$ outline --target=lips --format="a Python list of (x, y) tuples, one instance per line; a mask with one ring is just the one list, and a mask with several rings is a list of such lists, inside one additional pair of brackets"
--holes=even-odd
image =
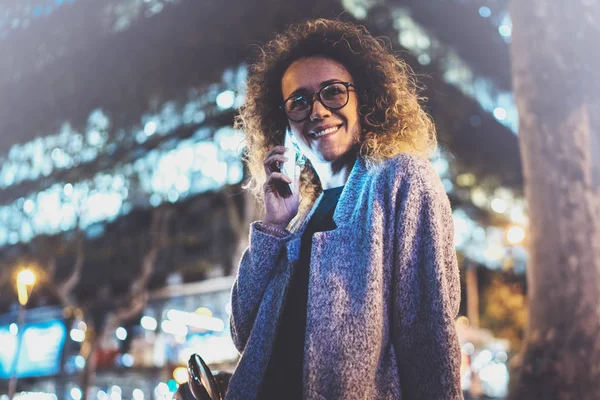
[(336, 132), (340, 129), (343, 124), (337, 124), (339, 125), (335, 125), (321, 126), (311, 130), (309, 133), (309, 136), (316, 139), (319, 138), (332, 134)]

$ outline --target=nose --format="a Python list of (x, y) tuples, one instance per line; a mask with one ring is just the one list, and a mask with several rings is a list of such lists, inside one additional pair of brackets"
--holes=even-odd
[(331, 115), (331, 111), (327, 108), (321, 103), (320, 99), (317, 98), (313, 103), (312, 111), (310, 115), (310, 120), (313, 121), (322, 119)]

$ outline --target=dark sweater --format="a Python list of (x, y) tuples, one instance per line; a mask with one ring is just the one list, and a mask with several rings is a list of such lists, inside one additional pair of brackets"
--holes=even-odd
[(263, 400), (280, 399), (302, 399), (302, 373), (306, 324), (306, 314), (308, 295), (309, 269), (313, 233), (335, 229), (333, 214), (343, 187), (340, 187), (324, 190), (322, 199), (310, 220), (305, 231), (302, 236), (300, 258), (289, 286), (277, 336), (275, 342), (273, 352), (269, 362), (266, 374), (262, 384), (259, 399)]

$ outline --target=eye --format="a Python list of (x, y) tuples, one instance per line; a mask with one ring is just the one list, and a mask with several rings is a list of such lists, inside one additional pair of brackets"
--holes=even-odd
[(346, 91), (346, 87), (344, 85), (340, 84), (333, 84), (323, 88), (322, 95), (325, 99), (332, 99), (339, 96), (344, 95)]
[(297, 111), (302, 110), (308, 107), (309, 105), (309, 101), (307, 97), (302, 95), (290, 98), (286, 103), (286, 108), (290, 111)]

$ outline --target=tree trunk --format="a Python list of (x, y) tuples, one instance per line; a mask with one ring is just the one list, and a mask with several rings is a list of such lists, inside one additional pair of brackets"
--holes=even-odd
[(469, 325), (475, 328), (479, 328), (480, 325), (479, 320), (479, 293), (477, 273), (477, 265), (474, 261), (467, 260), (465, 265), (467, 300), (467, 316), (469, 320)]
[(137, 278), (131, 283), (126, 304), (107, 314), (103, 323), (89, 323), (93, 328), (88, 330), (90, 336), (86, 336), (87, 354), (85, 367), (82, 372), (81, 381), (82, 400), (88, 400), (88, 394), (95, 381), (97, 361), (97, 352), (101, 342), (112, 335), (121, 323), (129, 320), (144, 311), (148, 298), (148, 284), (154, 271), (160, 250), (164, 247), (169, 233), (169, 225), (174, 210), (163, 206), (162, 208), (155, 208), (152, 213), (151, 229), (150, 234), (151, 242), (150, 247), (142, 258), (141, 267)]
[(525, 191), (529, 208), (531, 257), (527, 272), (529, 303), (529, 318), (521, 366), (511, 387), (510, 399), (600, 399), (600, 102), (598, 98), (600, 93), (600, 3), (596, 0), (513, 0), (510, 7), (513, 24), (512, 50), (514, 86), (520, 118), (519, 133), (525, 180)]
[(80, 383), (82, 394), (81, 400), (88, 400), (89, 398), (90, 390), (94, 384), (96, 373), (97, 357), (96, 353), (98, 348), (99, 338), (93, 329), (88, 329), (86, 339), (86, 345), (89, 346), (85, 360), (84, 368), (81, 374)]

